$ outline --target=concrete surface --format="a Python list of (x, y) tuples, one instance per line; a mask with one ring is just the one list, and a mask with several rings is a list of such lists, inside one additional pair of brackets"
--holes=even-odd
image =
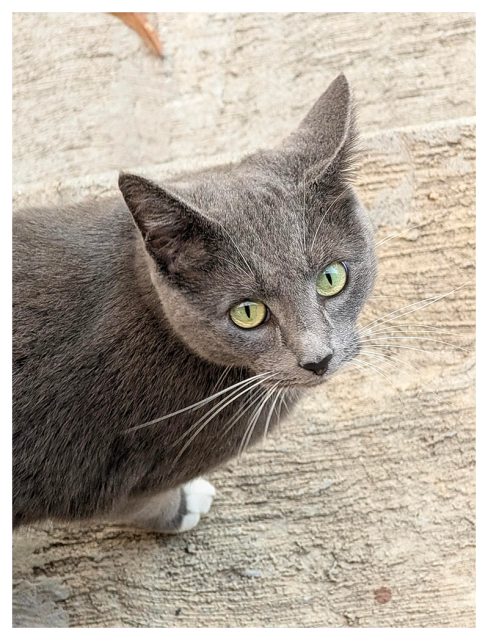
[[(211, 475), (219, 493), (211, 511), (195, 531), (175, 537), (129, 532), (108, 526), (72, 527), (44, 523), (14, 535), (14, 626), (148, 627), (249, 626), (471, 627), (475, 625), (474, 254), (475, 167), (474, 72), (474, 14), (154, 14), (166, 58), (158, 60), (145, 51), (137, 36), (114, 18), (101, 14), (14, 14), (14, 204), (69, 201), (113, 193), (118, 169), (135, 168), (155, 180), (192, 166), (210, 165), (273, 142), (290, 131), (337, 72), (343, 70), (356, 88), (364, 146), (357, 189), (375, 221), (379, 241), (404, 230), (404, 234), (378, 247), (380, 270), (377, 288), (361, 319), (361, 325), (405, 305), (467, 285), (459, 291), (398, 321), (431, 325), (454, 334), (431, 333), (426, 341), (398, 339), (391, 364), (360, 354), (360, 371), (352, 366), (306, 398), (287, 422), (266, 443)], [(455, 343), (461, 350), (434, 340)]]

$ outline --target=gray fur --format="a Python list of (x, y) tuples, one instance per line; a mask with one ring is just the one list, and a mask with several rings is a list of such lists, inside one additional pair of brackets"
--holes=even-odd
[[(131, 429), (211, 396), (226, 367), (230, 367), (220, 389), (265, 371), (276, 374), (263, 387), (279, 382), (290, 387), (288, 405), (299, 395), (295, 391), (324, 382), (359, 351), (355, 321), (374, 284), (375, 262), (371, 226), (350, 184), (355, 132), (351, 91), (342, 74), (330, 85), (295, 132), (277, 148), (253, 154), (237, 164), (185, 176), (160, 186), (139, 177), (121, 173), (119, 184), (123, 197), (65, 208), (27, 209), (14, 215), (14, 525), (47, 517), (67, 519), (90, 518), (108, 513), (138, 496), (173, 490), (236, 455), (245, 441), (251, 413), (245, 413), (226, 433), (227, 425), (250, 398), (247, 392), (223, 409), (193, 440), (183, 434), (211, 408), (211, 404), (140, 429)], [(239, 329), (229, 318), (229, 307), (249, 297), (263, 301), (272, 312), (268, 322), (252, 330)], [(338, 259), (348, 264), (349, 280), (343, 292), (330, 299), (318, 299), (314, 281), (325, 266)], [(252, 432), (249, 445), (263, 435), (273, 398), (271, 394)], [(319, 360), (333, 352), (326, 375), (318, 376), (298, 365)], [(278, 412), (274, 410), (269, 427), (275, 426)]]

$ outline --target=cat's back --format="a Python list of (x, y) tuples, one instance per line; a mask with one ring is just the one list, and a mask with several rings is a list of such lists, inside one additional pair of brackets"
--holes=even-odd
[(58, 339), (67, 338), (72, 331), (79, 331), (80, 325), (95, 313), (100, 302), (114, 284), (116, 274), (127, 257), (134, 231), (130, 218), (123, 202), (118, 198), (64, 207), (25, 208), (13, 213), (13, 320), (14, 354), (28, 342), (40, 342), (55, 330)]
[(14, 285), (20, 282), (36, 280), (41, 286), (49, 278), (51, 286), (58, 288), (74, 279), (81, 284), (95, 275), (102, 277), (113, 264), (122, 249), (122, 245), (134, 235), (134, 229), (128, 212), (121, 198), (113, 198), (95, 202), (89, 202), (63, 207), (29, 207), (13, 212), (13, 247)]

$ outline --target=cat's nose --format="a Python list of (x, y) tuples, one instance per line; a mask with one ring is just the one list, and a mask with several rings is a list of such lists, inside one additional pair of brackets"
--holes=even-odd
[(333, 354), (329, 354), (318, 362), (309, 362), (304, 364), (300, 364), (301, 367), (307, 370), (311, 371), (317, 375), (323, 375), (327, 370), (329, 362), (332, 358)]

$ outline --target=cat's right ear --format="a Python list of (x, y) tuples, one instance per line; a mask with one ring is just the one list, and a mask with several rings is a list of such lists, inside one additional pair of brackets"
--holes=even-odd
[(203, 263), (208, 256), (206, 246), (217, 234), (215, 224), (189, 204), (180, 196), (138, 175), (120, 173), (118, 183), (126, 204), (143, 238), (148, 252), (155, 260), (162, 270), (170, 274), (176, 272), (184, 262)]

